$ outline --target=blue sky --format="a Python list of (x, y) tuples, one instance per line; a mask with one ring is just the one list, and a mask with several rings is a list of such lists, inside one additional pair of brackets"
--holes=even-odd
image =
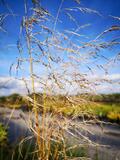
[[(77, 27), (75, 24), (71, 22), (71, 21), (66, 14), (66, 8), (84, 7), (96, 10), (102, 15), (100, 17), (99, 15), (92, 13), (85, 13), (69, 11), (68, 13), (70, 13), (76, 20), (78, 25), (81, 26), (86, 24), (90, 24), (91, 25), (87, 27), (82, 29), (77, 33), (82, 34), (83, 34), (91, 39), (94, 39), (97, 35), (105, 30), (110, 27), (116, 25), (120, 25), (120, 21), (116, 20), (115, 20), (109, 15), (120, 17), (120, 1), (118, 0), (80, 0), (80, 6), (74, 1), (76, 0), (64, 0), (63, 5), (62, 3), (61, 10), (59, 16), (59, 23), (57, 20), (56, 29), (57, 31), (63, 32), (67, 30), (75, 31)], [(21, 21), (24, 14), (24, 9), (23, 0), (15, 0), (13, 1), (9, 0), (5, 0), (5, 4), (0, 3), (0, 13), (9, 13), (14, 15), (15, 16), (9, 15), (6, 19), (4, 25), (4, 27), (6, 31), (6, 33), (2, 32), (0, 32), (0, 40), (1, 38), (0, 45), (0, 77), (6, 77), (10, 76), (9, 73), (9, 68), (11, 64), (16, 62), (16, 58), (19, 56), (18, 51), (16, 44), (18, 39)], [(45, 8), (56, 18), (57, 12), (61, 3), (61, 0), (45, 0), (40, 2), (43, 6)], [(119, 47), (116, 47), (112, 50), (104, 50), (103, 49), (102, 54), (109, 58), (111, 58), (115, 56), (115, 54), (119, 52)], [(120, 73), (119, 69), (120, 65), (117, 61), (117, 65), (113, 67), (111, 67), (110, 73), (111, 75), (116, 74), (120, 74)], [(110, 36), (106, 36), (103, 38), (104, 42), (108, 41), (111, 37), (115, 37), (115, 36), (119, 37), (120, 33), (118, 30), (117, 32), (113, 33), (110, 34)], [(82, 37), (78, 39), (78, 37), (74, 36), (72, 40), (76, 43), (78, 44), (79, 43), (75, 40), (82, 40), (86, 42), (88, 39)], [(96, 63), (101, 64), (105, 63), (105, 59), (101, 59)], [(30, 0), (28, 0), (28, 5), (31, 9), (32, 5), (32, 4)], [(26, 69), (25, 73), (24, 71), (25, 76), (28, 76), (28, 69)], [(16, 76), (16, 74), (14, 70), (13, 69), (12, 76)], [(53, 28), (52, 24), (49, 24), (50, 27)], [(27, 54), (27, 53), (23, 54), (26, 58)], [(36, 67), (35, 69), (37, 73), (38, 68)], [(22, 75), (21, 74), (20, 71), (18, 77)], [(88, 65), (94, 66), (94, 64), (90, 64)], [(87, 70), (83, 66), (83, 70)], [(26, 68), (27, 64), (25, 64)]]

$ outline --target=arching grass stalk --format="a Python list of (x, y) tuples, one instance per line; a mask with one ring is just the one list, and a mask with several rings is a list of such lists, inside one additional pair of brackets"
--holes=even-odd
[(34, 72), (33, 69), (33, 60), (31, 46), (31, 39), (30, 35), (32, 30), (32, 27), (30, 31), (29, 28), (30, 30), (29, 25), (27, 22), (28, 22), (27, 15), (27, 9), (26, 0), (25, 2), (25, 15), (26, 13), (25, 22), (25, 26), (26, 38), (27, 46), (29, 57), (30, 71), (30, 75), (32, 87), (33, 97), (33, 109), (35, 116), (35, 130), (37, 134), (36, 136), (38, 148), (38, 157), (41, 157), (41, 153), (40, 152), (41, 147), (40, 132), (39, 119), (39, 115), (37, 106), (35, 87), (35, 83), (33, 73)]

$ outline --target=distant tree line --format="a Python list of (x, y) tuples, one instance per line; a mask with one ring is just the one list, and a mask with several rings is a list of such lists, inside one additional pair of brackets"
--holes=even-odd
[[(120, 101), (120, 93), (115, 93), (111, 94), (96, 94), (98, 95), (92, 94), (84, 94), (76, 95), (76, 97), (79, 97), (90, 101), (97, 102), (112, 102), (119, 103)], [(11, 103), (17, 103), (15, 102), (21, 103), (21, 104), (26, 102), (24, 98), (24, 96), (22, 96), (16, 93), (15, 93), (13, 94), (12, 94), (8, 96), (1, 96), (0, 99), (0, 103), (10, 102)], [(64, 95), (50, 95), (52, 96), (48, 95), (50, 96), (46, 96), (46, 98), (51, 98), (49, 99), (54, 98), (52, 99), (56, 98), (63, 101), (65, 99)], [(43, 94), (41, 93), (36, 93), (37, 101), (38, 103), (43, 104)], [(33, 99), (33, 94), (32, 94), (27, 95)]]
[(88, 100), (96, 102), (110, 102), (119, 103), (120, 101), (120, 93), (114, 93), (112, 94), (104, 94), (92, 95), (88, 95), (87, 98)]

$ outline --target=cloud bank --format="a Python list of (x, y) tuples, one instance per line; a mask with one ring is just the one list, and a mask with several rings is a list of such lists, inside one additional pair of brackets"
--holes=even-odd
[[(112, 74), (108, 75), (102, 75), (104, 76), (97, 75), (89, 77), (90, 82), (91, 81), (98, 82), (102, 81), (103, 82), (96, 85), (90, 87), (95, 91), (93, 92), (102, 93), (113, 93), (120, 92), (120, 74)], [(14, 93), (18, 93), (24, 95), (28, 93), (26, 87), (25, 82), (23, 80), (14, 78), (15, 77), (0, 77), (0, 96), (5, 95), (9, 95)], [(67, 83), (65, 85), (65, 89), (67, 93), (68, 91), (72, 94), (77, 94), (79, 91), (79, 87), (75, 83), (71, 85)], [(46, 79), (44, 78), (43, 77), (43, 81), (39, 82), (40, 81), (35, 81), (35, 86), (36, 92), (42, 92), (43, 88), (44, 85), (41, 83), (46, 83)], [(56, 93), (60, 93), (59, 87), (56, 87), (56, 84), (51, 80), (50, 79), (47, 83), (50, 89), (55, 90), (56, 90)], [(30, 91), (32, 90), (31, 83), (30, 79), (26, 78), (27, 87), (28, 87)], [(111, 83), (108, 83), (109, 82)]]

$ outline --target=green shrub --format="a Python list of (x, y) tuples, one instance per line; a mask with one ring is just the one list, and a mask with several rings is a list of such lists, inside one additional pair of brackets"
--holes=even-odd
[(0, 146), (2, 146), (6, 144), (7, 140), (7, 132), (4, 126), (2, 126), (4, 125), (0, 123)]
[(114, 111), (113, 113), (112, 111), (107, 114), (107, 118), (114, 121), (120, 121), (120, 113)]

